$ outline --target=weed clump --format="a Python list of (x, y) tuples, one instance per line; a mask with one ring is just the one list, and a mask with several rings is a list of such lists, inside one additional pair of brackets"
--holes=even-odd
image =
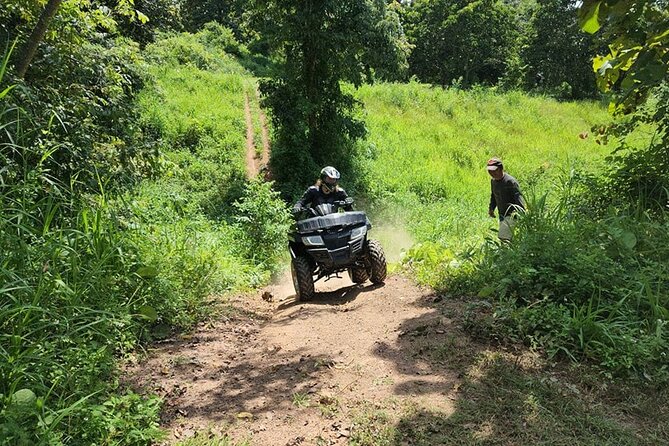
[(443, 268), (439, 287), (453, 293), (474, 294), (492, 301), (493, 311), (477, 328), (497, 337), (523, 342), (546, 351), (549, 356), (561, 355), (576, 360), (586, 360), (598, 363), (607, 374), (634, 373), (645, 379), (664, 382), (669, 378), (666, 353), (669, 342), (667, 323), (669, 319), (669, 280), (668, 225), (666, 219), (640, 218), (624, 213), (611, 211), (607, 217), (600, 220), (591, 220), (582, 216), (560, 212), (557, 207), (548, 206), (543, 198), (531, 200), (528, 213), (521, 218), (517, 235), (512, 244), (501, 244), (490, 239), (479, 252), (468, 257), (460, 268)]

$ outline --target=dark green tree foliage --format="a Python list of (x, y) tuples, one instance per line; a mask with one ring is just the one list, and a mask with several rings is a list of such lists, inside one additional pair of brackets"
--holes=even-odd
[[(255, 0), (253, 22), (256, 28), (262, 32), (272, 47), (279, 52), (281, 59), (276, 77), (261, 82), (261, 90), (270, 109), (277, 132), (271, 162), (275, 175), (286, 191), (296, 192), (304, 187), (306, 181), (311, 181), (323, 165), (332, 164), (345, 171), (351, 169), (349, 152), (354, 141), (365, 136), (366, 130), (363, 121), (356, 116), (360, 104), (351, 95), (342, 89), (342, 80), (359, 86), (370, 71), (367, 67), (369, 63), (383, 60), (383, 73), (390, 73), (390, 66), (398, 64), (396, 58), (405, 53), (395, 49), (398, 28), (386, 27), (384, 20), (388, 20), (385, 3), (380, 0), (290, 0)], [(368, 60), (367, 56), (373, 51), (381, 52), (389, 49), (387, 57), (377, 54), (376, 60)]]
[(609, 44), (609, 53), (594, 60), (593, 67), (597, 75), (597, 85), (602, 92), (615, 92), (614, 100), (611, 104), (611, 111), (616, 115), (628, 114), (645, 104), (649, 94), (654, 88), (667, 81), (669, 70), (669, 0), (585, 0), (579, 11), (579, 23), (584, 31), (595, 34), (606, 23), (603, 37)]
[(238, 40), (245, 41), (246, 34), (243, 15), (251, 3), (249, 0), (180, 0), (182, 14), (186, 28), (189, 32), (196, 32), (202, 28), (208, 22), (214, 21), (231, 29)]
[[(145, 143), (133, 100), (134, 96), (143, 85), (138, 48), (134, 42), (117, 37), (118, 29), (114, 14), (135, 14), (135, 12), (112, 11), (101, 4), (65, 2), (56, 12), (28, 67), (23, 81), (16, 81), (17, 85), (5, 99), (9, 109), (14, 107), (24, 111), (41, 131), (32, 133), (34, 140), (29, 144), (37, 149), (50, 147), (54, 150), (44, 167), (52, 177), (81, 190), (99, 189), (99, 180), (109, 187), (122, 184), (153, 172), (158, 153), (150, 143)], [(9, 47), (11, 42), (17, 41), (16, 48), (21, 48), (42, 12), (38, 2), (26, 4), (12, 1), (0, 13), (0, 47)], [(13, 165), (36, 165), (42, 156), (38, 149), (24, 153), (9, 150), (10, 145), (5, 145), (2, 154), (3, 162)], [(0, 135), (0, 143), (9, 144), (8, 131)], [(8, 68), (9, 81), (14, 73), (11, 62)], [(11, 126), (22, 126), (22, 120), (13, 120)], [(15, 63), (20, 57), (19, 53), (14, 51)]]
[[(593, 65), (597, 78), (597, 85), (602, 92), (614, 94), (609, 110), (617, 117), (629, 116), (610, 128), (608, 134), (620, 139), (621, 145), (612, 158), (614, 167), (607, 177), (605, 194), (609, 200), (635, 204), (656, 212), (666, 212), (669, 199), (669, 73), (669, 3), (665, 0), (641, 0), (599, 1), (589, 0), (584, 2), (579, 12), (580, 23), (584, 31), (595, 33), (605, 24), (603, 36), (609, 43), (609, 53), (595, 58)], [(640, 127), (654, 130), (651, 140), (641, 149), (632, 134)]]
[(391, 1), (385, 11), (385, 15), (376, 25), (376, 32), (372, 35), (372, 39), (368, 46), (368, 54), (363, 58), (369, 70), (373, 70), (373, 74), (368, 70), (367, 78), (389, 81), (396, 81), (405, 80), (408, 70), (408, 58), (411, 51), (411, 47), (406, 38), (404, 29), (400, 19), (401, 5), (396, 1)]
[[(183, 27), (182, 8), (179, 0), (134, 0), (135, 13), (130, 15), (122, 13), (118, 13), (114, 14), (114, 18), (118, 25), (119, 32), (124, 36), (132, 39), (137, 42), (143, 47), (149, 43), (154, 42), (158, 32), (182, 31)], [(105, 0), (111, 10), (118, 2), (114, 0)]]
[(574, 2), (570, 0), (540, 0), (531, 21), (531, 34), (521, 53), (522, 60), (527, 65), (525, 84), (530, 90), (535, 90), (564, 99), (580, 99), (595, 96), (596, 91), (594, 75), (590, 67), (591, 61), (595, 54), (594, 39), (580, 30), (577, 21), (577, 11)]
[(407, 33), (410, 43), (415, 46), (410, 58), (410, 71), (423, 81), (443, 85), (449, 85), (455, 82), (467, 86), (479, 83), (493, 85), (503, 76), (515, 45), (515, 41), (519, 36), (512, 8), (504, 2), (493, 0), (418, 0), (408, 7), (405, 17), (407, 21)]

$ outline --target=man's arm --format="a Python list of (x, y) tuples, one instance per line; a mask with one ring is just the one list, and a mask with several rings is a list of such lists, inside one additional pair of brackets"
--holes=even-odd
[(489, 207), (489, 216), (493, 217), (495, 216), (494, 211), (497, 206), (493, 191), (492, 190), (492, 180), (491, 183), (491, 191)]

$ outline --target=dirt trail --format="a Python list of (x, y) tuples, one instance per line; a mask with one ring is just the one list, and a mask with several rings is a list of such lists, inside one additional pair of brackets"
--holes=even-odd
[(252, 117), (250, 107), (249, 96), (245, 92), (245, 101), (244, 110), (246, 126), (246, 169), (248, 178), (255, 177), (258, 173), (258, 169), (255, 154), (255, 149), (253, 125)]
[[(265, 115), (262, 109), (258, 108), (258, 121), (260, 126), (262, 150), (260, 157), (259, 157), (256, 149), (256, 145), (252, 112), (250, 99), (248, 93), (245, 93), (245, 101), (244, 110), (246, 126), (246, 150), (245, 161), (247, 176), (250, 178), (256, 177), (261, 171), (265, 171), (265, 177), (269, 180), (269, 175), (267, 168), (269, 161), (270, 146), (268, 129)], [(260, 102), (259, 93), (256, 89), (256, 101)]]
[[(265, 167), (269, 165), (270, 146), (269, 131), (266, 116), (263, 110), (260, 107), (259, 112), (259, 118), (261, 129), (262, 146), (263, 146), (262, 156), (260, 160), (260, 165)], [(256, 90), (256, 99), (260, 104), (260, 94), (259, 90)]]
[(236, 440), (248, 439), (252, 445), (345, 444), (355, 428), (354, 417), (370, 408), (381, 408), (392, 416), (398, 417), (407, 404), (447, 415), (451, 414), (460, 379), (445, 364), (429, 363), (418, 353), (429, 343), (445, 343), (446, 338), (457, 339), (452, 321), (433, 309), (433, 301), (439, 299), (429, 290), (419, 288), (407, 279), (391, 275), (383, 286), (355, 286), (346, 278), (317, 283), (317, 296), (309, 302), (296, 303), (289, 278), (256, 294), (239, 296), (232, 301), (238, 309), (233, 316), (202, 326), (191, 335), (158, 346), (144, 363), (127, 371), (133, 386), (164, 396), (163, 426), (170, 431), (169, 444), (206, 429), (215, 434), (226, 433)]
[[(278, 283), (255, 293), (233, 297), (233, 316), (221, 317), (197, 328), (192, 334), (157, 344), (145, 361), (126, 370), (126, 381), (134, 388), (163, 397), (162, 426), (170, 432), (165, 444), (173, 444), (203, 431), (208, 435), (228, 435), (235, 441), (248, 440), (253, 446), (344, 445), (355, 432), (355, 417), (380, 408), (397, 420), (408, 406), (446, 415), (451, 415), (460, 379), (446, 364), (429, 360), (423, 352), (446, 343), (457, 350), (465, 337), (455, 335), (455, 324), (434, 308), (433, 302), (440, 299), (430, 290), (419, 288), (406, 278), (391, 275), (383, 286), (355, 285), (347, 277), (317, 283), (315, 299), (296, 303), (290, 275), (285, 275)], [(246, 141), (246, 166), (248, 177), (256, 177), (269, 159), (269, 140), (266, 119), (261, 109), (259, 117), (263, 150), (261, 160), (257, 156), (249, 94), (245, 96)], [(394, 232), (387, 237), (397, 247), (406, 245)]]

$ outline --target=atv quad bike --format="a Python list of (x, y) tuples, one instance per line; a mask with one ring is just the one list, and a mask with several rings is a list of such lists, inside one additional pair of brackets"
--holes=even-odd
[(311, 299), (315, 292), (314, 283), (323, 278), (337, 277), (340, 272), (347, 271), (353, 283), (361, 284), (369, 279), (374, 284), (383, 283), (388, 273), (384, 251), (378, 241), (367, 238), (367, 233), (372, 227), (365, 213), (361, 211), (340, 212), (340, 208), (351, 205), (353, 201), (350, 197), (345, 201), (322, 204), (305, 210), (309, 216), (296, 222), (296, 226), (289, 238), (289, 247), (292, 259), (291, 266), (292, 277), (298, 301)]

